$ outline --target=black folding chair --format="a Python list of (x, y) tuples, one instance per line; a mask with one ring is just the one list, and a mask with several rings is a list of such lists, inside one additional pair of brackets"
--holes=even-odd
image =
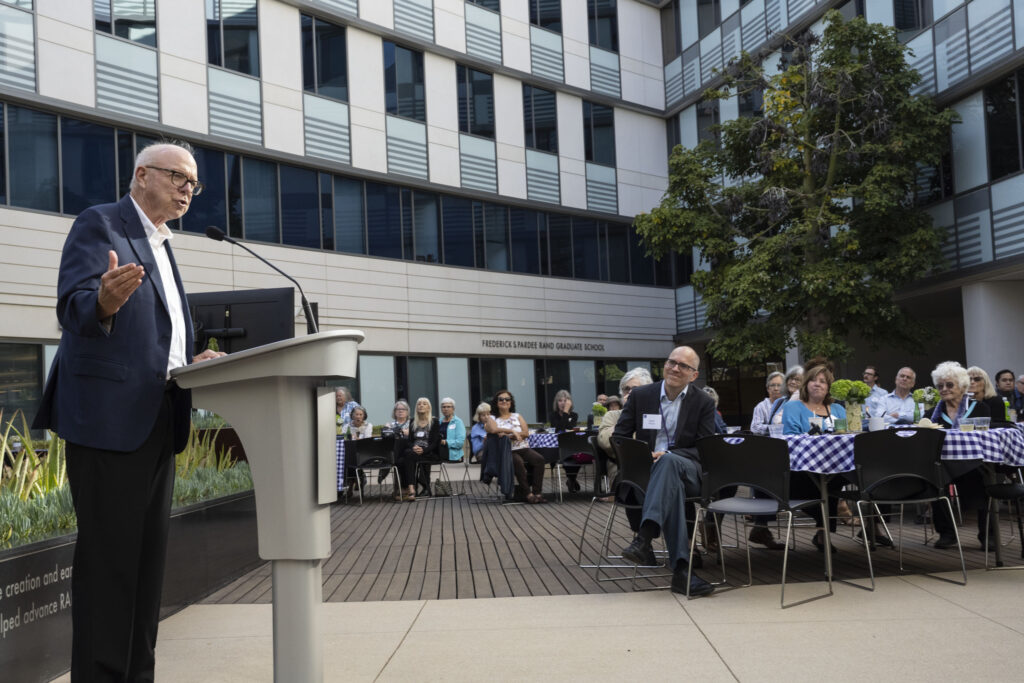
[[(559, 502), (563, 502), (562, 473), (566, 465), (579, 467), (580, 471), (585, 467), (594, 467), (594, 453), (588, 435), (583, 432), (566, 431), (558, 434), (558, 458), (555, 464)], [(590, 457), (590, 462), (582, 461), (576, 457), (578, 453)]]
[[(903, 572), (902, 539), (904, 505), (941, 501), (945, 502), (953, 519), (953, 508), (948, 495), (948, 478), (941, 460), (941, 453), (945, 435), (944, 430), (922, 429), (908, 427), (858, 434), (854, 440), (854, 458), (857, 492), (857, 510), (862, 530), (869, 529), (865, 522), (864, 507), (869, 504), (876, 512), (868, 518), (884, 519), (878, 505), (899, 505), (899, 533), (897, 543), (899, 570)], [(870, 589), (847, 579), (843, 582), (867, 590), (874, 590), (875, 584), (869, 539), (869, 534), (865, 531), (862, 535), (871, 581)], [(961, 561), (963, 581), (961, 585), (966, 585), (967, 576), (958, 529), (953, 524)], [(935, 577), (955, 583), (960, 583), (941, 577)]]
[[(608, 514), (602, 535), (600, 549), (597, 561), (593, 564), (583, 564), (584, 546), (593, 504), (588, 509), (580, 539), (578, 563), (581, 568), (595, 568), (595, 580), (600, 582), (630, 580), (633, 589), (637, 579), (645, 579), (671, 577), (672, 573), (638, 574), (639, 567), (631, 563), (607, 563), (603, 560), (620, 560), (621, 556), (608, 554), (611, 532), (617, 514), (620, 509), (642, 509), (646, 490), (649, 483), (652, 461), (650, 447), (646, 442), (613, 435), (611, 442), (619, 463), (619, 478), (613, 489), (614, 502)], [(602, 576), (605, 569), (633, 569), (632, 575), (622, 577)], [(662, 550), (655, 553), (665, 555)]]
[[(994, 568), (989, 566), (989, 532), (992, 527), (994, 514), (994, 523), (998, 529), (999, 521), (999, 502), (1006, 501), (1015, 512), (1018, 536), (1021, 540), (1021, 557), (1024, 561), (1024, 522), (1022, 518), (1021, 502), (1024, 497), (1024, 478), (1020, 468), (1013, 468), (1010, 472), (1014, 478), (1009, 482), (986, 485), (985, 489), (987, 497), (985, 535), (984, 539), (985, 565), (986, 570), (993, 569), (1024, 569), (1024, 564), (1008, 566), (1004, 564), (999, 546), (996, 547), (996, 560)], [(1012, 537), (1007, 541), (1004, 545), (1012, 541)]]
[[(390, 436), (369, 438), (357, 440), (346, 440), (345, 445), (346, 461), (351, 456), (353, 464), (352, 468), (356, 470), (357, 480), (362, 480), (358, 473), (374, 472), (382, 470), (386, 470), (394, 476), (394, 481), (400, 490), (401, 484), (394, 454), (395, 438)], [(381, 498), (383, 495), (383, 479), (379, 479), (378, 484)], [(363, 486), (359, 485), (359, 502), (363, 503)]]
[[(711, 514), (717, 525), (720, 514), (738, 517), (786, 514), (786, 536), (783, 557), (780, 602), (782, 609), (832, 595), (829, 534), (825, 534), (825, 571), (828, 593), (786, 605), (784, 599), (786, 577), (794, 511), (817, 505), (821, 507), (823, 518), (827, 518), (826, 502), (820, 499), (794, 500), (789, 498), (790, 480), (791, 476), (787, 441), (763, 436), (733, 434), (708, 436), (696, 442), (703, 470), (701, 505), (695, 521), (697, 528), (705, 516)], [(714, 499), (721, 490), (738, 486), (746, 486), (765, 494), (766, 498), (753, 498), (734, 496)], [(748, 571), (748, 587), (753, 583), (749, 541), (745, 541)], [(692, 575), (692, 560), (695, 547), (695, 538), (691, 538), (690, 561), (688, 565), (688, 581), (686, 594), (689, 599), (689, 579)], [(723, 548), (719, 544), (719, 562), (722, 568), (722, 583), (727, 584)], [(744, 533), (747, 526), (744, 520)]]

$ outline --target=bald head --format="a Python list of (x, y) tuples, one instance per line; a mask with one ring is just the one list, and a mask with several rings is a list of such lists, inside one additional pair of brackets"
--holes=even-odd
[(678, 346), (671, 352), (664, 366), (665, 388), (666, 394), (673, 399), (693, 381), (697, 378), (699, 367), (699, 357), (693, 348), (686, 346)]

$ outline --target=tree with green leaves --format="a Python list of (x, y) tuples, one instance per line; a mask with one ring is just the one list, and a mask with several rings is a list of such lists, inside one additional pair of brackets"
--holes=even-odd
[(922, 167), (937, 166), (947, 148), (955, 111), (938, 111), (929, 98), (909, 94), (921, 77), (905, 63), (906, 49), (893, 28), (856, 18), (846, 22), (838, 12), (830, 11), (819, 36), (808, 32), (787, 42), (792, 51), (773, 75), (746, 54), (728, 63), (721, 88), (705, 92), (706, 101), (759, 94), (763, 97), (763, 116), (742, 116), (716, 127), (717, 142), (705, 140), (694, 149), (676, 148), (669, 160), (669, 186), (660, 205), (635, 219), (635, 227), (649, 251), (658, 257), (673, 249), (685, 253), (695, 247), (708, 269), (695, 272), (692, 283), (706, 305), (708, 324), (715, 331), (708, 350), (720, 361), (731, 363), (757, 362), (780, 357), (796, 344), (806, 356), (849, 357), (849, 335), (906, 348), (922, 343), (927, 329), (892, 301), (895, 290), (942, 266), (941, 233), (915, 204), (916, 183)]

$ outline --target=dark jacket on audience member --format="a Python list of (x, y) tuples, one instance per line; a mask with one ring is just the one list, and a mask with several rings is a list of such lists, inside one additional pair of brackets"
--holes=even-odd
[(578, 425), (578, 416), (576, 412), (569, 411), (571, 412), (565, 413), (557, 412), (552, 415), (550, 421), (551, 426), (557, 430), (562, 431), (573, 429)]

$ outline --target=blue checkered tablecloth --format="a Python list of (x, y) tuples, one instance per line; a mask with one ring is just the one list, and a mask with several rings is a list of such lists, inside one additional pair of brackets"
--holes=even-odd
[(336, 441), (337, 471), (337, 490), (341, 492), (344, 488), (345, 480), (345, 439), (339, 436)]
[[(945, 460), (982, 460), (987, 462), (1017, 466), (1024, 466), (1024, 431), (1013, 429), (993, 429), (984, 431), (962, 432), (955, 430), (947, 430), (941, 457)], [(791, 470), (831, 474), (854, 470), (853, 441), (855, 434), (828, 434), (815, 436), (801, 435), (785, 435), (790, 451)]]
[(528, 436), (528, 444), (530, 448), (558, 448), (558, 434), (542, 433), (536, 433)]

